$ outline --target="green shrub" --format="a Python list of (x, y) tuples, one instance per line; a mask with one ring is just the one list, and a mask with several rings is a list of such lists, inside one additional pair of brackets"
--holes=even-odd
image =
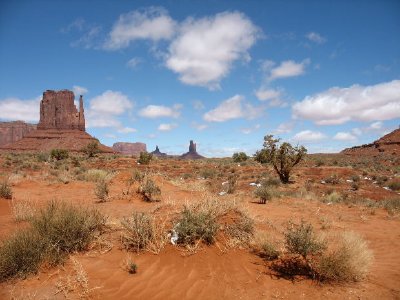
[(37, 156), (37, 161), (40, 162), (47, 162), (48, 160), (49, 154), (44, 152), (40, 152)]
[(216, 221), (216, 217), (210, 211), (198, 210), (192, 208), (185, 207), (181, 214), (180, 218), (177, 222), (175, 229), (178, 235), (178, 244), (191, 245), (195, 244), (198, 240), (202, 240), (207, 244), (213, 244), (215, 240), (215, 236), (218, 229), (218, 225)]
[(154, 198), (161, 195), (161, 190), (155, 183), (152, 179), (146, 178), (141, 184), (139, 187), (139, 193), (142, 194), (145, 200), (150, 202), (160, 200), (158, 199)]
[(264, 258), (268, 260), (274, 260), (278, 258), (280, 254), (280, 253), (276, 248), (276, 246), (268, 241), (265, 241), (264, 243), (260, 245), (261, 247), (259, 255)]
[(246, 161), (248, 159), (248, 155), (247, 157), (246, 153), (242, 152), (236, 152), (238, 153), (234, 153), (232, 157), (233, 161), (238, 163)]
[(392, 190), (395, 191), (399, 191), (400, 189), (400, 180), (393, 180), (389, 182), (387, 186)]
[(217, 173), (218, 172), (214, 169), (204, 169), (199, 172), (199, 176), (205, 179), (212, 179), (216, 177)]
[(69, 157), (69, 153), (68, 150), (62, 149), (52, 149), (50, 153), (50, 157), (53, 159), (60, 160), (67, 159)]
[(145, 165), (148, 165), (151, 161), (153, 159), (153, 155), (151, 153), (145, 152), (140, 152), (140, 157), (139, 155), (138, 163)]
[(99, 142), (97, 141), (91, 141), (84, 147), (80, 150), (83, 152), (87, 155), (88, 158), (91, 158), (96, 156), (96, 154), (100, 153)]
[(386, 199), (379, 202), (380, 205), (386, 209), (389, 213), (389, 214), (393, 214), (397, 212), (400, 212), (400, 198), (393, 198), (391, 199)]
[(130, 262), (128, 265), (128, 272), (131, 274), (136, 274), (137, 272), (137, 266), (134, 262)]
[(0, 198), (8, 199), (12, 199), (12, 191), (11, 187), (7, 181), (4, 181), (0, 183)]
[(306, 261), (309, 255), (315, 255), (321, 253), (326, 247), (325, 243), (317, 238), (314, 232), (312, 225), (308, 223), (306, 223), (302, 220), (300, 224), (290, 224), (285, 233), (285, 237), (286, 247), (289, 252), (295, 254), (302, 256)]
[(121, 222), (123, 226), (128, 232), (122, 236), (122, 242), (125, 248), (130, 250), (139, 251), (145, 249), (148, 245), (152, 239), (154, 235), (153, 230), (153, 220), (151, 216), (145, 213), (138, 212), (134, 212), (130, 218), (124, 218)]
[(272, 195), (271, 188), (265, 185), (260, 185), (262, 186), (257, 187), (255, 191), (254, 190), (254, 194), (258, 199), (259, 197), (259, 201), (261, 204), (265, 204), (268, 200), (272, 199)]
[(107, 199), (109, 192), (108, 184), (107, 181), (103, 180), (96, 182), (95, 190), (95, 194), (99, 201), (101, 202), (105, 202)]
[(238, 175), (234, 174), (230, 174), (228, 177), (228, 181), (227, 188), (226, 192), (229, 194), (233, 194), (236, 189), (237, 181), (239, 177)]
[(359, 235), (352, 232), (344, 232), (336, 236), (331, 243), (332, 249), (329, 250), (322, 254), (316, 265), (316, 272), (321, 280), (341, 282), (358, 281), (365, 277), (372, 260), (372, 253), (368, 248), (367, 243)]
[(340, 183), (340, 179), (337, 174), (333, 174), (328, 177), (324, 179), (325, 182), (329, 184), (336, 185)]

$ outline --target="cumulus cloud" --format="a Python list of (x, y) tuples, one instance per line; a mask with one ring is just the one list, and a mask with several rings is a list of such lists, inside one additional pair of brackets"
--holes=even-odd
[(282, 106), (282, 107), (287, 105), (287, 103), (281, 99), (282, 95), (282, 91), (281, 89), (277, 89), (264, 87), (260, 87), (259, 89), (255, 91), (255, 94), (258, 100), (263, 101), (268, 101), (268, 104), (273, 107)]
[(118, 91), (114, 91), (108, 90), (101, 94), (91, 99), (90, 102), (88, 112), (86, 113), (87, 119), (88, 127), (115, 127), (120, 128), (122, 127), (120, 122), (117, 118), (117, 116), (121, 115), (132, 109), (134, 105), (132, 101), (125, 95)]
[(307, 65), (311, 62), (310, 59), (306, 59), (299, 63), (298, 63), (292, 60), (284, 61), (278, 66), (270, 70), (270, 74), (268, 78), (269, 81), (275, 80), (275, 79), (292, 77), (299, 76), (305, 73), (305, 69)]
[(125, 14), (120, 15), (118, 21), (114, 24), (109, 36), (104, 45), (104, 48), (110, 50), (115, 50), (128, 47), (132, 41), (143, 39), (149, 39), (153, 41), (168, 40), (172, 38), (175, 32), (176, 22), (170, 17), (165, 9), (158, 7), (152, 7), (144, 10), (135, 10)]
[(306, 38), (309, 40), (318, 44), (322, 44), (322, 43), (326, 42), (326, 38), (323, 37), (319, 34), (315, 32), (308, 32), (310, 33), (306, 34)]
[(142, 59), (138, 57), (135, 57), (131, 59), (127, 62), (127, 67), (132, 68), (130, 69), (135, 69), (141, 62), (142, 64)]
[(377, 130), (382, 128), (383, 126), (383, 122), (379, 121), (372, 123), (370, 126), (371, 129)]
[(177, 118), (180, 116), (182, 105), (177, 104), (172, 107), (163, 106), (155, 105), (149, 105), (139, 111), (139, 115), (146, 118), (153, 118), (168, 117)]
[(73, 86), (73, 91), (76, 97), (78, 97), (78, 96), (86, 94), (88, 91), (88, 89), (87, 88), (76, 85)]
[(249, 119), (253, 119), (259, 116), (263, 112), (259, 107), (255, 107), (248, 103), (244, 101), (244, 97), (240, 95), (236, 95), (222, 102), (220, 105), (204, 114), (203, 119), (208, 122), (223, 122), (234, 119), (244, 118)]
[(320, 125), (333, 125), (342, 124), (351, 121), (380, 121), (400, 118), (400, 80), (392, 80), (394, 81), (368, 86), (354, 85), (348, 88), (343, 88), (335, 87), (321, 93), (307, 97), (303, 100), (294, 104), (292, 108), (293, 114), (295, 118), (301, 118), (311, 120)]
[(283, 123), (278, 126), (277, 129), (274, 130), (273, 133), (278, 134), (282, 134), (289, 133), (293, 130), (295, 123), (293, 122), (286, 122), (288, 123)]
[(303, 130), (305, 131), (298, 132), (293, 138), (293, 140), (301, 142), (309, 142), (318, 141), (323, 139), (327, 137), (322, 133), (309, 130)]
[(345, 141), (352, 141), (357, 139), (358, 138), (354, 135), (348, 132), (338, 132), (333, 138), (334, 140)]
[(40, 104), (39, 104), (42, 97), (38, 96), (37, 98), (33, 99), (29, 99), (25, 100), (17, 98), (10, 98), (0, 99), (0, 119), (5, 120), (9, 120), (13, 121), (15, 120), (19, 120), (27, 122), (38, 122), (39, 120)]
[(224, 12), (211, 17), (206, 17), (199, 19), (189, 18), (181, 24), (177, 36), (173, 41), (169, 48), (166, 63), (166, 67), (179, 74), (179, 79), (186, 84), (207, 87), (211, 89), (219, 88), (219, 81), (228, 74), (234, 62), (240, 59), (249, 59), (248, 49), (256, 42), (259, 34), (259, 29), (244, 14), (237, 12)]
[(158, 130), (161, 131), (170, 131), (177, 127), (178, 125), (174, 123), (169, 124), (167, 123), (163, 123), (158, 126)]

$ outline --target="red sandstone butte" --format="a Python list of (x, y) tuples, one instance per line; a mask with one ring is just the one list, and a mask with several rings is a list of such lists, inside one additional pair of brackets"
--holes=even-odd
[(191, 139), (189, 147), (189, 152), (186, 153), (180, 156), (182, 157), (179, 158), (184, 159), (203, 159), (204, 157), (198, 154), (196, 148), (196, 143), (194, 143)]
[(125, 155), (134, 155), (136, 156), (140, 154), (140, 152), (145, 152), (147, 151), (147, 147), (145, 143), (135, 142), (137, 143), (121, 142), (116, 142), (118, 143), (114, 143), (112, 147), (114, 151), (118, 152)]
[(36, 125), (32, 124), (28, 124), (22, 121), (13, 121), (11, 122), (0, 122), (0, 146), (2, 146), (8, 144), (13, 143), (21, 139), (25, 136), (30, 132), (34, 130), (36, 130)]

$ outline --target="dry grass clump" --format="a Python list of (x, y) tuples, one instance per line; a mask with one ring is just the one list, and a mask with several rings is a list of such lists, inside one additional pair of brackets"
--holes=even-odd
[(16, 200), (18, 199), (13, 199), (11, 202), (11, 210), (15, 221), (20, 222), (25, 221), (29, 221), (35, 215), (36, 211), (36, 207), (37, 203), (35, 201), (33, 204), (31, 200), (22, 199)]
[(80, 208), (61, 202), (52, 201), (43, 209), (29, 220), (31, 226), (25, 229), (20, 230), (3, 242), (0, 248), (0, 282), (9, 278), (25, 276), (30, 273), (35, 273), (41, 264), (45, 262), (54, 265), (61, 263), (70, 252), (86, 250), (90, 243), (94, 238), (97, 232), (101, 231), (105, 223), (105, 217), (97, 211)]
[(96, 196), (99, 201), (100, 202), (104, 202), (107, 200), (109, 193), (109, 189), (108, 184), (106, 180), (101, 180), (96, 183), (95, 189), (94, 191)]
[(111, 180), (114, 175), (115, 174), (110, 173), (105, 170), (97, 169), (88, 169), (84, 175), (84, 179), (87, 181), (94, 182), (104, 181), (107, 181)]
[(372, 261), (373, 256), (371, 251), (368, 247), (366, 241), (359, 235), (353, 232), (343, 232), (334, 236), (331, 242), (331, 249), (327, 250), (320, 258), (316, 266), (316, 270), (321, 280), (332, 281), (358, 281), (364, 278), (367, 273)]
[(139, 187), (138, 192), (143, 196), (144, 200), (150, 202), (159, 201), (159, 197), (161, 194), (161, 190), (157, 184), (151, 179), (149, 178), (145, 178), (143, 182), (141, 183)]
[(278, 248), (276, 244), (277, 243), (272, 242), (270, 237), (267, 234), (259, 232), (255, 235), (251, 245), (254, 252), (261, 257), (269, 261), (273, 260), (278, 259), (281, 253)]
[(12, 190), (10, 184), (9, 185), (8, 181), (4, 181), (0, 183), (0, 198), (8, 199), (12, 199)]
[(158, 222), (155, 217), (147, 213), (137, 212), (133, 212), (131, 216), (125, 218), (120, 222), (126, 231), (122, 234), (121, 239), (122, 243), (126, 249), (138, 252), (144, 250), (157, 254), (163, 249), (167, 241), (167, 231), (165, 222)]

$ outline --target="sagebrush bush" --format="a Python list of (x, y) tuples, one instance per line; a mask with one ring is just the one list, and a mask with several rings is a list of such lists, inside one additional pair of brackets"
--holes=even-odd
[(398, 180), (393, 180), (391, 181), (387, 184), (390, 189), (394, 191), (399, 191), (400, 189), (400, 179), (396, 179)]
[(151, 161), (153, 159), (153, 155), (151, 153), (145, 152), (140, 152), (139, 159), (138, 158), (138, 163), (145, 165), (148, 165)]
[(95, 194), (97, 198), (100, 202), (105, 202), (107, 199), (109, 194), (109, 190), (107, 181), (105, 180), (101, 180), (96, 183), (95, 190)]
[(69, 153), (68, 150), (64, 149), (52, 149), (50, 153), (50, 157), (53, 159), (60, 160), (67, 159), (69, 157)]
[(336, 185), (340, 183), (340, 179), (337, 174), (334, 174), (330, 175), (331, 176), (325, 178), (324, 181), (329, 184)]
[(265, 185), (260, 185), (262, 186), (257, 187), (255, 191), (254, 190), (254, 194), (258, 199), (259, 197), (259, 201), (261, 204), (265, 204), (268, 200), (272, 199), (272, 193), (271, 188)]
[(234, 162), (238, 162), (238, 163), (246, 161), (248, 158), (248, 157), (245, 152), (237, 152), (233, 154), (232, 158)]
[(106, 221), (105, 217), (97, 211), (80, 208), (61, 202), (51, 201), (47, 206), (29, 220), (30, 226), (20, 230), (3, 242), (0, 248), (0, 282), (9, 278), (26, 276), (27, 274), (37, 272), (41, 264), (45, 262), (52, 265), (55, 265), (62, 262), (70, 252), (86, 250), (90, 242), (94, 239), (96, 232), (101, 231)]
[(6, 181), (4, 181), (0, 183), (0, 198), (8, 199), (12, 199), (12, 194), (13, 196), (12, 190), (10, 184)]
[(325, 242), (318, 239), (311, 224), (307, 223), (302, 220), (300, 224), (290, 224), (287, 229), (285, 233), (285, 241), (287, 250), (291, 253), (301, 255), (306, 261), (309, 255), (315, 255), (322, 252), (326, 247)]
[(268, 260), (274, 260), (278, 258), (280, 254), (279, 250), (277, 250), (276, 246), (270, 242), (268, 241), (266, 241), (260, 245), (260, 250), (259, 255), (264, 258)]
[(86, 146), (81, 149), (81, 151), (85, 153), (89, 159), (90, 158), (95, 157), (100, 151), (99, 142), (97, 141), (90, 141)]
[(153, 237), (153, 221), (152, 217), (148, 214), (139, 212), (135, 212), (128, 218), (124, 218), (121, 222), (127, 233), (122, 235), (122, 242), (125, 248), (133, 250), (138, 251), (145, 249), (148, 245)]
[(316, 270), (321, 280), (332, 281), (358, 281), (365, 277), (366, 274), (372, 261), (372, 253), (369, 249), (366, 242), (357, 234), (353, 232), (345, 232), (335, 235), (331, 242), (332, 248), (321, 255), (319, 260), (316, 266)]
[(229, 194), (233, 194), (235, 192), (238, 179), (239, 179), (239, 175), (235, 174), (230, 174), (228, 177), (228, 182), (226, 192)]
[(146, 178), (141, 184), (139, 187), (139, 191), (141, 195), (142, 194), (145, 200), (151, 202), (159, 200), (156, 197), (161, 195), (161, 190), (152, 179)]
[(215, 236), (218, 229), (218, 225), (216, 221), (216, 216), (212, 214), (211, 210), (205, 210), (193, 208), (185, 207), (181, 213), (180, 218), (177, 222), (175, 229), (178, 235), (178, 243), (186, 245), (192, 245), (199, 240), (203, 241), (207, 244), (213, 244), (215, 240)]

